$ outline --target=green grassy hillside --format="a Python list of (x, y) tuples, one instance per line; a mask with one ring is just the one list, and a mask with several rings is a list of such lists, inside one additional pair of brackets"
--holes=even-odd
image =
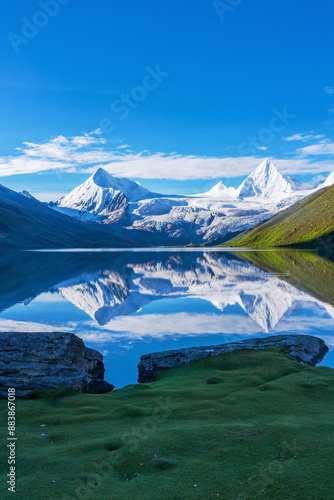
[(304, 247), (332, 247), (334, 242), (334, 185), (333, 185), (305, 199), (267, 221), (256, 226), (242, 233), (224, 244), (224, 246), (237, 247), (269, 247), (290, 246), (292, 245)]
[[(47, 391), (42, 399), (17, 401), (17, 495), (21, 500), (74, 499), (99, 500), (128, 500), (261, 499), (308, 500), (333, 498), (334, 371), (330, 368), (301, 365), (273, 349), (259, 351), (236, 351), (197, 361), (186, 366), (159, 373), (157, 382), (130, 386), (104, 395), (75, 394), (69, 397), (59, 397), (59, 391)], [(7, 456), (6, 446), (0, 448), (2, 492), (1, 498), (13, 498), (6, 490)], [(7, 401), (0, 401), (0, 427), (3, 444), (7, 436)]]

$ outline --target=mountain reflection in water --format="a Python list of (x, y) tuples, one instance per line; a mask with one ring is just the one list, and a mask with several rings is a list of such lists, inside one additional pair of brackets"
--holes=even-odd
[[(334, 307), (333, 287), (334, 263), (310, 252), (286, 251), (255, 252), (184, 251), (100, 252), (20, 252), (0, 255), (0, 331), (70, 331), (84, 339), (86, 345), (96, 348), (105, 355), (106, 379), (117, 386), (136, 382), (136, 366), (141, 355), (149, 352), (189, 346), (214, 344), (277, 333), (316, 335), (324, 339), (331, 349), (333, 343)], [(322, 362), (328, 366), (333, 366), (332, 350)]]

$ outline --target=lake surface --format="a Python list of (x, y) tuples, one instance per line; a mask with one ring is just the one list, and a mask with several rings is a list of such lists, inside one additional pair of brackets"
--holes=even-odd
[(97, 349), (103, 354), (106, 370), (105, 379), (118, 388), (137, 381), (137, 364), (142, 354), (176, 348), (217, 344), (254, 337), (282, 334), (308, 334), (323, 338), (331, 350), (321, 364), (334, 367), (334, 297), (333, 293), (334, 263), (310, 252), (288, 251), (252, 252), (209, 249), (139, 250), (133, 251), (82, 251), (16, 252), (0, 254), (0, 332), (9, 331), (41, 332), (58, 330), (72, 332), (82, 338), (87, 346)]

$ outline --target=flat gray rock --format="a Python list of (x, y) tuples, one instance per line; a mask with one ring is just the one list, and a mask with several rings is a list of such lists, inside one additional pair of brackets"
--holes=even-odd
[(261, 338), (250, 339), (229, 343), (212, 346), (197, 347), (153, 353), (141, 356), (138, 366), (139, 377), (137, 382), (147, 382), (154, 381), (154, 376), (158, 371), (180, 366), (199, 359), (205, 358), (209, 356), (215, 356), (221, 353), (234, 350), (251, 349), (262, 349), (270, 347), (280, 347), (283, 352), (293, 357), (296, 361), (313, 366), (317, 364), (322, 360), (329, 350), (324, 341), (316, 337), (305, 335), (281, 335), (276, 337), (272, 336)]
[(33, 390), (41, 390), (66, 386), (71, 386), (78, 389), (82, 392), (95, 393), (102, 393), (111, 391), (115, 387), (104, 380), (104, 371), (103, 357), (98, 351), (86, 347), (83, 341), (74, 334), (58, 332), (44, 333), (18, 333), (0, 333), (0, 395), (7, 396), (8, 387), (16, 388), (16, 397), (21, 397)]

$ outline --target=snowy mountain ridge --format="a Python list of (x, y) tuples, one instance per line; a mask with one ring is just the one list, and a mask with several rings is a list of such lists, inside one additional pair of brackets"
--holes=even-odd
[(198, 244), (206, 242), (219, 242), (228, 234), (242, 231), (274, 215), (321, 188), (334, 183), (334, 172), (325, 182), (314, 189), (303, 190), (297, 180), (285, 177), (277, 170), (271, 161), (267, 159), (262, 162), (242, 183), (237, 189), (226, 187), (222, 180), (209, 191), (198, 195), (165, 195), (150, 192), (139, 184), (128, 179), (117, 178), (100, 168), (86, 181), (57, 202), (55, 209), (78, 219), (91, 220), (105, 224), (118, 223), (125, 228), (136, 232), (139, 242), (142, 240), (151, 244)]
[(103, 169), (99, 168), (89, 179), (58, 201), (55, 208), (71, 216), (81, 219), (95, 220), (99, 222), (105, 222), (109, 223), (117, 221), (124, 216), (129, 200), (133, 201), (147, 196), (150, 192), (135, 182), (126, 179), (118, 178), (114, 178)]

